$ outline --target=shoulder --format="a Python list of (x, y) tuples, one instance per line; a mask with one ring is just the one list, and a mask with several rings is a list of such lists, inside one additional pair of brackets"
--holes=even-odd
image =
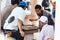
[(44, 13), (48, 15), (51, 15), (49, 11), (45, 10), (43, 10)]
[(17, 7), (12, 10), (15, 12), (20, 13), (21, 11), (21, 13), (25, 11), (20, 7)]
[(53, 26), (49, 25), (46, 27), (45, 27), (43, 31), (45, 31), (42, 33), (50, 34), (51, 31), (53, 34)]
[(46, 32), (52, 32), (53, 30), (53, 26), (49, 25), (45, 28)]
[(44, 27), (44, 31), (53, 30), (53, 26), (51, 25), (46, 25), (48, 26)]
[(17, 7), (13, 9), (16, 10), (16, 9), (22, 11), (20, 10), (24, 10), (20, 7)]
[(52, 25), (48, 25), (47, 28), (49, 29), (53, 29), (53, 26)]

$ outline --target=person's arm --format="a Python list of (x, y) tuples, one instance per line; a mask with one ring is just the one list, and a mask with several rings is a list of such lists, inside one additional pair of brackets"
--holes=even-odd
[(22, 28), (22, 25), (24, 21), (26, 15), (24, 11), (22, 9), (21, 12), (19, 11), (20, 12), (18, 16), (18, 26), (21, 36), (24, 37), (25, 35), (25, 34)]
[(18, 20), (18, 27), (21, 32), (22, 30), (22, 22), (19, 18)]
[(50, 0), (50, 2), (52, 5), (53, 7), (54, 5), (53, 3), (52, 0)]
[(25, 33), (23, 31), (22, 26), (22, 22), (19, 18), (18, 21), (18, 27), (22, 37), (24, 37)]

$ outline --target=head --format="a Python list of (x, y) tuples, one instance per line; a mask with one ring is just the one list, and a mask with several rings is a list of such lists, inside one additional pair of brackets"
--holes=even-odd
[(11, 0), (11, 4), (14, 6), (18, 6), (19, 2), (19, 0)]
[(27, 7), (27, 3), (23, 1), (22, 0), (19, 4), (19, 7), (21, 7), (25, 10)]
[(41, 13), (42, 9), (43, 8), (39, 5), (36, 5), (35, 8), (36, 13), (39, 14)]
[(45, 16), (41, 16), (39, 20), (39, 25), (41, 29), (45, 24), (48, 24), (48, 18)]

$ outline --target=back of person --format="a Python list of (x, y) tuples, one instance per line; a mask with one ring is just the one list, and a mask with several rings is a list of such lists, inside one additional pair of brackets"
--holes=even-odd
[(11, 13), (11, 12), (13, 9), (12, 5), (8, 5), (10, 6), (5, 7), (3, 11), (2, 12), (1, 24), (2, 28), (3, 26), (5, 22), (5, 21)]
[[(18, 17), (21, 16), (23, 18), (21, 15), (26, 15), (25, 14), (24, 11), (21, 7), (17, 7), (13, 9), (13, 10), (5, 22), (4, 29), (8, 29), (12, 30), (15, 29), (13, 30), (18, 30), (18, 27), (16, 27), (18, 24)], [(9, 20), (12, 16), (14, 16), (14, 20), (10, 23), (8, 22)], [(18, 11), (17, 12), (17, 10), (18, 10)], [(21, 12), (20, 13), (20, 11), (21, 11)], [(8, 27), (9, 27), (10, 28), (8, 28)], [(23, 13), (24, 13), (24, 14), (23, 14)]]
[[(11, 32), (11, 37), (15, 38), (16, 40), (23, 40), (25, 38), (21, 36), (21, 33), (20, 34), (19, 27), (18, 27), (18, 19), (21, 20), (23, 22), (26, 15), (22, 7), (17, 7), (13, 9), (13, 10), (5, 22), (3, 29), (4, 29), (4, 35), (6, 31), (6, 33), (8, 33), (8, 31)], [(21, 23), (22, 24), (22, 23)], [(10, 30), (10, 31), (9, 30)]]
[(50, 14), (50, 12), (46, 10), (42, 10), (44, 11), (42, 12), (44, 16), (47, 16), (47, 18)]

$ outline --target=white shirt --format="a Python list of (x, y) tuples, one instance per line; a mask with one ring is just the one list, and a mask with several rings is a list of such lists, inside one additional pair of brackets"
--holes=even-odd
[[(17, 28), (18, 24), (18, 19), (19, 19), (23, 22), (26, 15), (24, 10), (20, 7), (17, 7), (13, 9), (13, 10), (5, 22), (4, 27), (4, 29), (16, 30), (18, 30), (18, 26)], [(15, 19), (12, 23), (8, 23), (9, 18), (11, 17), (14, 16), (15, 18)]]
[(39, 37), (38, 35), (37, 40), (47, 40), (49, 38), (54, 38), (53, 26), (47, 25), (48, 24), (44, 25), (41, 31), (40, 33), (39, 31)]

